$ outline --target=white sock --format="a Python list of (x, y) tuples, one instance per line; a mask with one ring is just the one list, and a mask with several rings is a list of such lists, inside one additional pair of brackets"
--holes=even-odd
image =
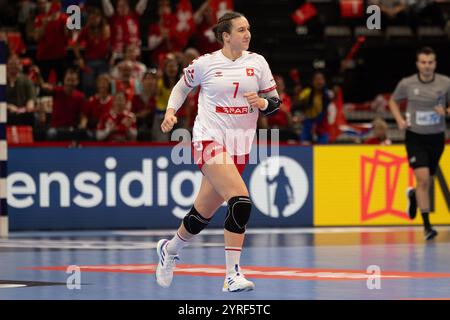
[(242, 248), (238, 247), (225, 247), (226, 261), (226, 272), (227, 276), (230, 275), (234, 274), (240, 271), (240, 267), (239, 265), (240, 261), (240, 257)]
[(188, 245), (188, 240), (184, 239), (180, 236), (178, 232), (177, 232), (174, 237), (170, 240), (166, 247), (169, 254), (171, 255), (175, 255), (183, 248), (187, 245)]

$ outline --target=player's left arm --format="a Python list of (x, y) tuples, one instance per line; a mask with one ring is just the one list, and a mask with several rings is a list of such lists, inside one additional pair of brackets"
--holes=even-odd
[(276, 113), (280, 109), (281, 101), (276, 90), (269, 91), (271, 92), (264, 93), (260, 96), (255, 92), (248, 92), (243, 95), (247, 100), (250, 106), (257, 108), (266, 116)]
[(259, 60), (258, 62), (261, 69), (261, 73), (258, 79), (258, 85), (260, 89), (259, 93), (254, 92), (250, 92), (245, 94), (244, 95), (251, 106), (257, 107), (265, 116), (269, 115), (274, 114), (279, 110), (281, 103), (276, 87), (275, 81), (269, 66), (267, 62), (263, 56), (257, 56)]

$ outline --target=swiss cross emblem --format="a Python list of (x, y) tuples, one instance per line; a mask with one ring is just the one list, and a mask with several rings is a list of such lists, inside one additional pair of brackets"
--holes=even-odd
[(247, 68), (246, 70), (247, 76), (254, 76), (254, 69), (252, 68)]

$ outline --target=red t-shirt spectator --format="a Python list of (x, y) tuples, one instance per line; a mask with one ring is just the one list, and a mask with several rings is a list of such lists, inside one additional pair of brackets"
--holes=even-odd
[(151, 111), (155, 110), (156, 104), (156, 97), (150, 97), (146, 103), (141, 99), (140, 95), (134, 95), (132, 99), (132, 103), (131, 110), (136, 115), (141, 112), (146, 110)]
[(118, 92), (124, 92), (128, 101), (130, 102), (132, 101), (134, 96), (141, 93), (140, 92), (141, 84), (139, 80), (132, 78), (130, 78), (128, 82), (125, 82), (117, 79), (113, 80), (112, 85), (112, 91), (113, 93)]
[(83, 28), (79, 36), (78, 40), (80, 43), (84, 43), (85, 51), (85, 56), (84, 54), (86, 60), (96, 60), (107, 59), (110, 51), (110, 39), (103, 36), (104, 35), (94, 36), (89, 33), (89, 28)]
[(176, 27), (178, 21), (177, 17), (173, 14), (166, 14), (161, 18), (163, 22), (163, 26), (168, 32), (168, 40), (166, 39), (161, 42), (161, 38), (162, 34), (161, 29), (160, 22), (156, 23), (150, 25), (148, 30), (149, 38), (148, 42), (149, 47), (152, 51), (152, 62), (158, 62), (161, 55), (165, 55), (170, 52), (177, 52), (182, 51), (184, 46), (186, 43), (182, 33), (177, 32)]
[(136, 131), (136, 119), (135, 115), (131, 111), (125, 110), (120, 113), (116, 113), (112, 108), (109, 112), (103, 115), (97, 127), (97, 130), (105, 131), (108, 128), (115, 127), (116, 129), (109, 134), (104, 140), (109, 141), (123, 141), (130, 140), (129, 136), (129, 132)]
[(84, 106), (82, 112), (88, 119), (87, 129), (95, 130), (100, 120), (103, 115), (109, 112), (112, 106), (112, 97), (108, 96), (105, 100), (102, 100), (96, 95), (89, 98), (88, 102)]
[[(50, 21), (46, 24), (43, 37), (39, 40), (37, 53), (36, 56), (37, 60), (51, 60), (62, 59), (66, 58), (68, 41), (69, 39), (66, 33), (66, 27), (67, 15), (60, 13), (58, 18)], [(50, 14), (42, 14), (35, 18), (35, 28), (41, 27), (44, 23), (44, 19), (48, 18)]]
[(198, 25), (196, 30), (194, 34), (194, 47), (197, 48), (202, 55), (204, 54), (213, 52), (219, 50), (222, 46), (216, 41), (212, 27), (208, 22), (204, 21)]
[(116, 14), (110, 18), (111, 34), (111, 39), (112, 49), (116, 52), (123, 52), (126, 46), (130, 44), (137, 44), (140, 48), (141, 44), (140, 35), (139, 19), (139, 15), (135, 12), (131, 12), (125, 16), (120, 16)]
[(70, 96), (64, 90), (62, 86), (58, 87), (55, 87), (53, 93), (53, 107), (51, 123), (51, 127), (55, 128), (76, 127), (78, 126), (82, 109), (85, 102), (84, 94), (77, 90), (74, 90)]

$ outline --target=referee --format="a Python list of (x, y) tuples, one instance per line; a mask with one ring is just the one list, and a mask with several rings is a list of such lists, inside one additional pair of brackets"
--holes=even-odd
[[(418, 73), (402, 79), (397, 86), (390, 99), (389, 106), (395, 118), (400, 130), (406, 130), (405, 141), (409, 164), (413, 168), (416, 181), (416, 189), (411, 188), (407, 189), (408, 202), (408, 213), (410, 218), (415, 219), (417, 208), (419, 208), (422, 216), (425, 230), (425, 239), (430, 240), (437, 236), (437, 231), (433, 229), (429, 221), (430, 203), (429, 190), (438, 166), (440, 158), (444, 150), (445, 140), (445, 120), (446, 112), (450, 112), (450, 77), (435, 73), (436, 65), (436, 55), (433, 49), (429, 47), (423, 47), (416, 52)], [(401, 113), (398, 103), (403, 100), (407, 101), (406, 120)]]

